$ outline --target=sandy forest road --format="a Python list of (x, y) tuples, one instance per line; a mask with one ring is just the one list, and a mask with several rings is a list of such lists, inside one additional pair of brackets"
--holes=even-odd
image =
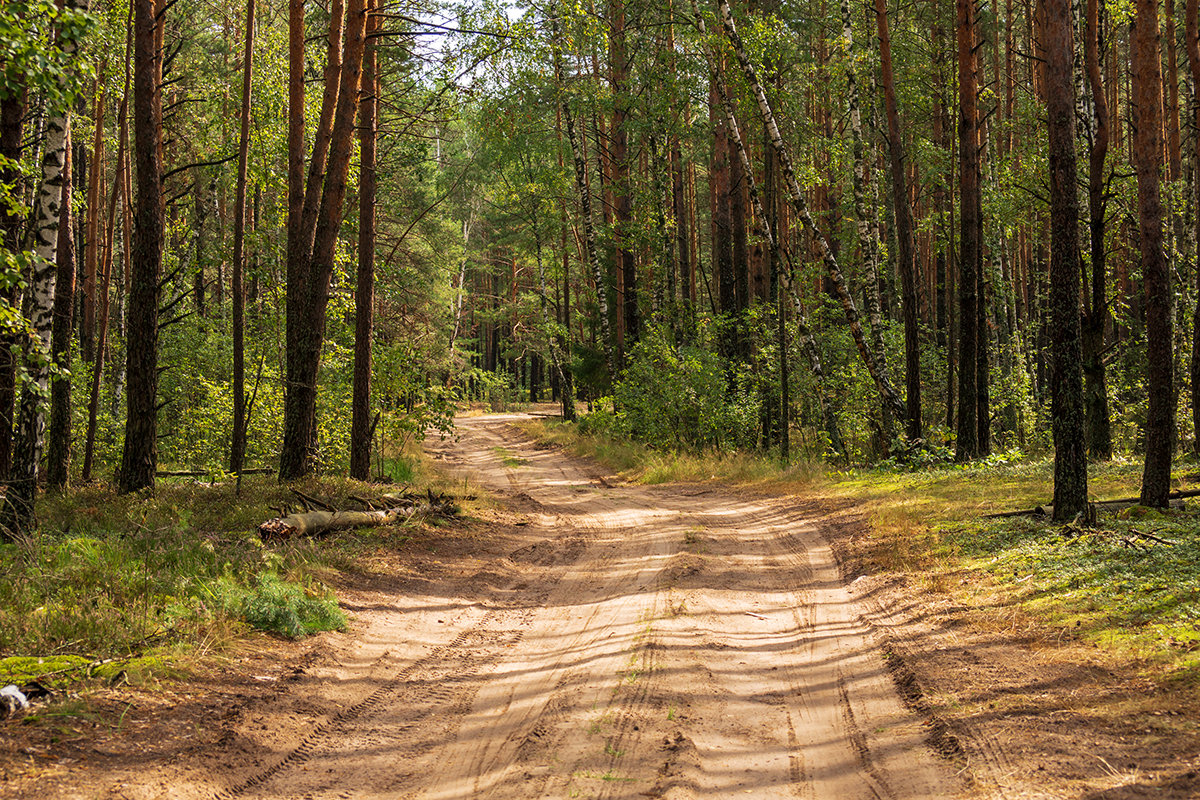
[(110, 797), (389, 798), (420, 800), (570, 798), (938, 798), (964, 795), (953, 764), (928, 747), (929, 728), (902, 704), (875, 641), (822, 538), (796, 510), (705, 488), (608, 487), (591, 466), (555, 450), (541, 450), (509, 424), (516, 416), (461, 419), (459, 440), (430, 445), (444, 465), (511, 499), (526, 516), (519, 547), (457, 581), (411, 584), (402, 596), (385, 592), (353, 606), (358, 632), (342, 641), (333, 657), (313, 665), (272, 707), (265, 704), (230, 728), (216, 747), (113, 785)]

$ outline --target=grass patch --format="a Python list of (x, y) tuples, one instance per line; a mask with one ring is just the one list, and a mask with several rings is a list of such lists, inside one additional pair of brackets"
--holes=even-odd
[[(170, 674), (172, 665), (227, 644), (255, 629), (294, 639), (320, 631), (342, 629), (347, 622), (327, 584), (340, 571), (360, 568), (367, 556), (408, 539), (403, 528), (362, 529), (316, 542), (303, 538), (265, 546), (256, 533), (257, 524), (277, 514), (272, 508), (296, 503), (289, 490), (268, 477), (246, 477), (238, 494), (232, 481), (203, 485), (194, 481), (161, 481), (155, 496), (117, 495), (95, 487), (46, 498), (39, 504), (40, 530), (19, 542), (0, 547), (0, 683), (20, 683), (43, 675), (60, 684), (88, 678), (111, 679), (121, 672), (132, 682)], [(376, 493), (378, 488), (343, 479), (323, 479), (302, 486), (309, 495), (335, 498)]]
[[(866, 510), (875, 544), (871, 557), (884, 568), (909, 574), (926, 589), (950, 592), (976, 603), (1018, 609), (1045, 625), (1073, 631), (1086, 640), (1126, 657), (1138, 659), (1160, 674), (1191, 679), (1200, 678), (1200, 513), (1191, 510), (1163, 512), (1137, 507), (1101, 513), (1096, 529), (1081, 529), (1031, 517), (984, 519), (989, 513), (1030, 508), (1050, 501), (1053, 490), (1053, 460), (1045, 459), (1014, 463), (949, 467), (906, 473), (883, 470), (856, 470), (835, 475), (827, 491)], [(1089, 488), (1093, 501), (1138, 495), (1142, 463), (1120, 459), (1090, 467)]]
[(493, 448), (493, 451), (504, 465), (511, 468), (521, 467), (530, 463), (525, 459), (513, 453), (506, 448), (498, 446)]

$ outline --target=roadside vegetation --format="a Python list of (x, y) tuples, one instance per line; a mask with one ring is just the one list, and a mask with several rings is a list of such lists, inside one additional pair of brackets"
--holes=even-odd
[[(280, 542), (264, 542), (255, 528), (282, 509), (298, 507), (297, 496), (270, 476), (246, 476), (239, 492), (233, 479), (204, 482), (193, 479), (162, 481), (154, 497), (137, 494), (114, 496), (105, 488), (87, 488), (48, 498), (42, 508), (42, 524), (36, 532), (0, 548), (0, 655), (0, 683), (22, 683), (37, 679), (49, 686), (74, 685), (88, 678), (107, 680), (119, 675), (140, 682), (185, 673), (188, 664), (223, 650), (257, 631), (293, 640), (320, 631), (344, 629), (347, 623), (331, 588), (340, 572), (364, 569), (373, 552), (401, 545), (410, 538), (412, 522), (318, 539), (299, 537)], [(312, 497), (339, 498), (378, 495), (379, 486), (341, 478), (311, 480), (298, 488)], [(417, 459), (395, 458), (394, 469), (423, 485), (429, 484)]]

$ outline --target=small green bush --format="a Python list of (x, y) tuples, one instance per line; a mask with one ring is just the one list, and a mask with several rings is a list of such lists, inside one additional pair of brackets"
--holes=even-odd
[(236, 603), (237, 610), (243, 620), (255, 628), (295, 639), (317, 632), (331, 630), (345, 630), (346, 618), (333, 600), (310, 596), (297, 584), (283, 580), (272, 571), (259, 575), (253, 586), (242, 592)]

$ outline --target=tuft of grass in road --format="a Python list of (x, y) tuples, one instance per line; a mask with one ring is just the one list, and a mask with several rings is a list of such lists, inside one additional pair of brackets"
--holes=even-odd
[[(949, 593), (967, 602), (1008, 604), (1050, 627), (1071, 631), (1101, 647), (1141, 661), (1157, 675), (1200, 683), (1200, 511), (1158, 511), (1137, 507), (1102, 514), (1094, 531), (1028, 517), (985, 519), (988, 514), (1049, 504), (1053, 492), (1052, 459), (1025, 459), (1004, 455), (966, 465), (942, 465), (909, 471), (895, 468), (862, 468), (826, 471), (809, 462), (785, 467), (767, 457), (751, 455), (693, 455), (657, 452), (634, 443), (580, 435), (574, 426), (553, 420), (527, 423), (526, 431), (540, 440), (598, 460), (628, 480), (644, 483), (716, 480), (814, 498), (827, 498), (858, 508), (867, 519), (875, 568), (904, 574), (925, 589)], [(1089, 490), (1093, 501), (1138, 495), (1142, 462), (1118, 459), (1089, 467)]]
[(529, 463), (527, 460), (513, 453), (506, 448), (499, 446), (493, 448), (493, 451), (503, 464), (508, 467), (513, 468), (524, 466)]

